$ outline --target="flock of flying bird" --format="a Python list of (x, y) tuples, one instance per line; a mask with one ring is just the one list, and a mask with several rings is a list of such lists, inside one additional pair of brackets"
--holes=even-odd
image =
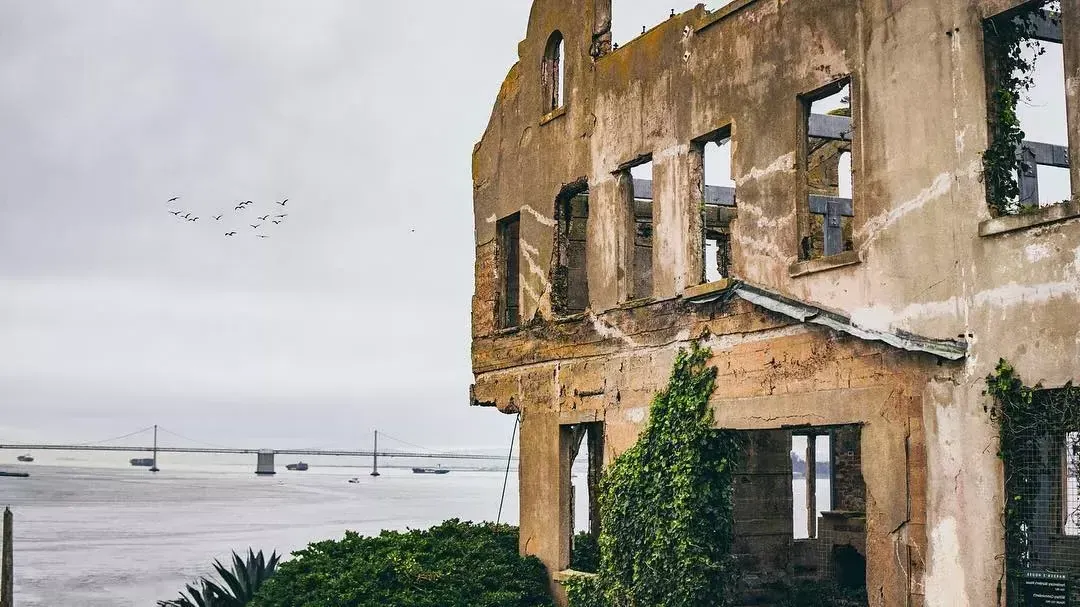
[[(253, 230), (257, 230), (268, 222), (278, 225), (284, 222), (288, 216), (288, 213), (268, 213), (256, 217), (257, 223), (248, 224)], [(179, 219), (195, 223), (201, 218), (187, 211), (169, 208), (168, 212)], [(246, 200), (238, 203), (234, 208), (234, 212), (244, 211), (248, 207), (255, 204), (252, 200)], [(238, 234), (237, 230), (224, 231), (224, 237), (232, 237)], [(280, 205), (284, 209), (289, 199), (286, 198), (280, 201), (274, 201), (274, 204)], [(168, 199), (167, 203), (171, 206), (180, 199), (179, 195)], [(210, 216), (216, 221), (221, 221), (225, 213)], [(269, 238), (269, 235), (256, 232), (255, 236), (262, 239)]]

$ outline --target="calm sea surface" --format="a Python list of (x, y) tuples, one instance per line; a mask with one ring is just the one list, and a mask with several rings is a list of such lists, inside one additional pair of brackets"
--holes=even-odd
[[(454, 470), (448, 475), (417, 475), (408, 469), (381, 467), (382, 477), (369, 477), (369, 462), (313, 458), (308, 472), (288, 472), (279, 456), (277, 476), (261, 478), (253, 474), (254, 457), (163, 456), (161, 473), (127, 465), (128, 454), (105, 454), (88, 458), (45, 451), (31, 464), (10, 464), (14, 454), (3, 454), (0, 469), (31, 472), (29, 479), (0, 478), (0, 506), (10, 505), (15, 513), (15, 591), (17, 607), (152, 607), (157, 600), (176, 598), (184, 584), (210, 572), (213, 559), (228, 559), (231, 550), (260, 549), (288, 554), (313, 541), (342, 537), (346, 529), (373, 535), (384, 529), (425, 528), (449, 518), (478, 521), (496, 519), (504, 475), (495, 462), (483, 470), (458, 462), (442, 462)], [(588, 499), (584, 489), (584, 470), (575, 469), (576, 500), (575, 527), (586, 528)], [(516, 525), (518, 517), (516, 470), (511, 470), (502, 520)], [(793, 482), (795, 530), (805, 529), (805, 480)], [(819, 510), (828, 509), (828, 480), (818, 481)]]
[[(15, 596), (18, 607), (152, 607), (157, 600), (175, 598), (184, 583), (208, 572), (214, 558), (227, 559), (230, 550), (260, 549), (288, 553), (316, 540), (340, 538), (347, 529), (370, 535), (382, 529), (423, 528), (453, 517), (469, 520), (495, 520), (503, 481), (503, 471), (456, 470), (446, 475), (417, 475), (408, 470), (381, 468), (382, 477), (370, 478), (367, 468), (320, 467), (314, 460), (308, 472), (286, 472), (279, 456), (277, 476), (260, 478), (253, 474), (254, 457), (223, 465), (210, 458), (166, 456), (157, 474), (127, 465), (127, 456), (95, 461), (61, 458), (45, 453), (33, 464), (9, 465), (15, 454), (4, 454), (1, 470), (31, 472), (29, 479), (0, 478), (0, 506), (10, 505), (15, 515)], [(517, 471), (511, 472), (503, 521), (517, 523)], [(346, 482), (352, 476), (361, 479), (357, 485)]]

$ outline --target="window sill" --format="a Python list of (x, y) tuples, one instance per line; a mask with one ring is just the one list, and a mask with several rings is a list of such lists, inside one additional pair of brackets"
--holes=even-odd
[(997, 217), (979, 223), (979, 237), (987, 237), (1080, 217), (1080, 202), (1074, 200), (1049, 206), (1027, 214)]
[(793, 263), (789, 268), (789, 275), (793, 278), (853, 265), (860, 264), (861, 260), (857, 251), (847, 251), (836, 255)]
[(566, 115), (568, 106), (564, 105), (559, 107), (544, 115), (540, 120), (540, 125), (542, 126), (557, 119)]
[(732, 282), (729, 278), (724, 278), (719, 280), (698, 285), (686, 288), (683, 294), (684, 299), (693, 299), (710, 295), (727, 289), (731, 286)]
[(498, 337), (516, 334), (521, 330), (522, 326), (516, 326), (512, 327), (507, 327), (495, 330), (492, 335)]
[(630, 300), (619, 304), (618, 308), (623, 309), (631, 309), (649, 305), (657, 301), (652, 297), (645, 298), (639, 298)]
[(591, 578), (596, 577), (597, 574), (593, 573), (583, 572), (571, 569), (567, 569), (561, 571), (555, 572), (552, 577), (558, 583), (563, 584), (569, 580), (575, 578)]

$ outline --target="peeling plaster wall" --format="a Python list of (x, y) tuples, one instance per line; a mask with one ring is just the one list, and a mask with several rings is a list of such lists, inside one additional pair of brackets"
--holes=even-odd
[[(920, 456), (925, 458), (925, 518), (900, 529), (927, 567), (911, 572), (912, 596), (925, 596), (925, 605), (996, 605), (1003, 544), (999, 522), (1003, 481), (982, 393), (983, 379), (1001, 357), (1009, 359), (1028, 382), (1056, 386), (1080, 377), (1080, 219), (980, 238), (979, 223), (990, 218), (981, 177), (981, 154), (987, 145), (986, 100), (981, 19), (1022, 4), (1019, 0), (816, 0), (739, 0), (711, 15), (702, 6), (675, 16), (615, 51), (595, 57), (589, 51), (604, 47), (610, 0), (535, 0), (525, 40), (497, 98), (490, 122), (473, 155), (477, 272), (473, 311), (473, 362), (479, 401), (516, 409), (526, 402), (522, 457), (541, 461), (555, 412), (582, 407), (608, 417), (609, 449), (634, 440), (651, 393), (665, 380), (676, 345), (694, 336), (700, 319), (672, 303), (702, 275), (697, 162), (691, 140), (731, 124), (738, 209), (732, 228), (733, 275), (773, 291), (843, 313), (860, 326), (883, 331), (904, 330), (934, 339), (967, 337), (970, 355), (961, 366), (905, 386), (919, 400)], [(855, 189), (852, 230), (859, 263), (796, 276), (801, 202), (807, 189), (799, 181), (799, 97), (850, 73), (852, 79)], [(555, 200), (562, 186), (584, 177), (589, 181), (590, 209), (587, 236), (590, 309), (582, 320), (562, 321), (553, 317), (551, 287)], [(628, 185), (617, 169), (644, 155), (653, 155), (655, 179), (653, 303), (630, 307), (632, 238)], [(538, 326), (512, 334), (496, 332), (493, 320), (498, 282), (495, 221), (520, 210), (522, 218), (522, 313)], [(566, 112), (544, 117), (539, 67), (546, 42), (556, 28), (566, 37)], [(767, 314), (745, 325), (706, 320), (718, 357), (766, 334)], [(1065, 46), (1069, 145), (1080, 150), (1080, 43)], [(1080, 30), (1080, 0), (1063, 0), (1067, 40)], [(543, 495), (530, 481), (522, 483), (523, 525), (544, 518), (523, 516)], [(818, 390), (795, 377), (783, 377), (772, 390)], [(790, 416), (807, 420), (805, 406), (792, 400)], [(767, 331), (798, 332), (802, 327), (779, 323)], [(1080, 162), (1071, 169), (1075, 191), (1080, 183)], [(754, 359), (764, 371), (771, 361)]]

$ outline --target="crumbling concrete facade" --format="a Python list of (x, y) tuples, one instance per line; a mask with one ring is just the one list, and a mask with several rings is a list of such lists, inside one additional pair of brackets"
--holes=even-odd
[[(520, 459), (521, 548), (558, 573), (570, 565), (570, 465), (582, 423), (599, 429), (605, 464), (633, 444), (647, 417), (649, 400), (665, 383), (677, 350), (696, 338), (711, 349), (720, 376), (713, 401), (718, 427), (791, 436), (799, 431), (845, 429), (834, 442), (834, 463), (854, 462), (836, 483), (864, 488), (835, 501), (864, 518), (819, 523), (835, 534), (861, 534), (869, 605), (999, 605), (1003, 575), (1003, 471), (995, 453), (995, 428), (987, 413), (984, 379), (1001, 357), (1010, 360), (1023, 377), (1054, 388), (1080, 376), (1080, 206), (1076, 200), (1017, 217), (992, 217), (981, 173), (989, 136), (983, 22), (1025, 4), (1018, 0), (737, 0), (711, 12), (700, 6), (672, 17), (618, 49), (610, 43), (611, 0), (534, 0), (527, 32), (473, 156), (476, 255), (473, 309), (473, 404), (521, 414)], [(1080, 0), (1061, 1), (1069, 148), (1080, 149)], [(787, 521), (755, 543), (783, 557), (760, 565), (761, 569), (791, 573), (811, 561)], [(702, 162), (703, 144), (730, 136), (735, 193), (710, 187)], [(730, 278), (706, 283), (706, 238), (711, 232), (730, 235)], [(849, 199), (833, 191), (835, 164), (821, 169), (819, 160), (849, 152), (854, 185)], [(849, 114), (815, 117), (812, 101), (845, 90)], [(775, 452), (747, 463), (747, 484), (759, 470), (791, 470)], [(1080, 162), (1069, 167), (1073, 192), (1080, 192)], [(633, 167), (651, 162), (651, 179), (635, 178)]]

